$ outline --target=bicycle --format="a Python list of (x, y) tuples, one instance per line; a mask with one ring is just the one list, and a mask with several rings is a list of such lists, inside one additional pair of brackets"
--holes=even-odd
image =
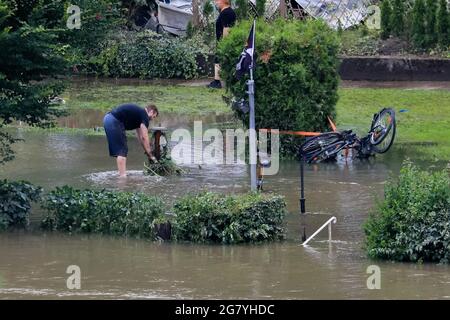
[(396, 133), (396, 128), (395, 111), (391, 108), (385, 108), (373, 116), (371, 127), (367, 136), (360, 138), (351, 130), (340, 132), (330, 132), (321, 134), (308, 140), (299, 147), (299, 154), (304, 161), (308, 163), (318, 163), (330, 160), (334, 160), (342, 150), (347, 158), (349, 150), (357, 151), (353, 155), (357, 158), (368, 158), (377, 154), (381, 154), (385, 153), (392, 147)]

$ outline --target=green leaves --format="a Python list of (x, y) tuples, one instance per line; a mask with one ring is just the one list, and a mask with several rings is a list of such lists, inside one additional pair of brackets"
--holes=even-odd
[(106, 76), (121, 77), (136, 77), (149, 79), (158, 78), (183, 78), (188, 79), (196, 77), (199, 73), (197, 62), (197, 57), (202, 56), (206, 59), (208, 49), (197, 36), (190, 39), (164, 37), (150, 31), (144, 31), (142, 32), (124, 32), (111, 39), (95, 61), (93, 68), (101, 72)]
[(0, 230), (5, 230), (12, 227), (27, 227), (29, 223), (29, 216), (32, 202), (35, 202), (40, 200), (42, 189), (24, 181), (10, 182), (6, 180), (2, 180), (0, 183)]
[(450, 262), (450, 179), (447, 171), (435, 172), (421, 171), (410, 163), (406, 163), (401, 171), (398, 181), (391, 180), (385, 187), (385, 200), (379, 203), (377, 211), (370, 216), (365, 225), (367, 251), (370, 257), (402, 261), (416, 261)]
[(211, 242), (229, 244), (252, 242), (271, 241), (282, 239), (285, 231), (283, 225), (284, 218), (286, 214), (286, 205), (283, 197), (275, 196), (270, 196), (258, 194), (248, 194), (236, 196), (225, 196), (217, 193), (205, 192), (200, 194), (186, 196), (175, 203), (174, 210), (176, 217), (173, 222), (174, 237), (178, 240), (197, 242)]
[(159, 198), (148, 196), (144, 194), (120, 192), (87, 190), (78, 190), (65, 186), (52, 191), (47, 195), (43, 204), (43, 208), (47, 210), (47, 215), (42, 222), (42, 228), (49, 230), (56, 230), (70, 232), (96, 233), (131, 236), (150, 239), (156, 239), (156, 235), (154, 227), (154, 221), (161, 218), (164, 213), (164, 205)]
[[(261, 19), (256, 22), (256, 69), (254, 74), (256, 91), (256, 127), (278, 129), (282, 130), (323, 131), (328, 130), (327, 116), (335, 117), (335, 107), (338, 97), (337, 93), (338, 85), (338, 57), (339, 43), (336, 32), (332, 31), (324, 22), (319, 20), (295, 21), (281, 19), (268, 23)], [(222, 77), (225, 81), (228, 94), (239, 99), (247, 99), (245, 79), (235, 80), (235, 66), (247, 39), (251, 24), (251, 21), (241, 21), (238, 25), (232, 28), (230, 34), (219, 43), (218, 54), (222, 67)], [(293, 155), (299, 142), (298, 138), (287, 136), (281, 136), (281, 151), (286, 155)], [(243, 121), (244, 125), (248, 126), (248, 115), (236, 112), (237, 116)]]

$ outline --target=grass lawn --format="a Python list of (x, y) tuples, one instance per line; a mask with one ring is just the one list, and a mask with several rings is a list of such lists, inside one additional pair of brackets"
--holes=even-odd
[[(436, 158), (442, 160), (450, 160), (450, 91), (444, 90), (376, 89), (352, 88), (340, 89), (340, 99), (337, 106), (337, 123), (340, 128), (356, 129), (359, 133), (364, 134), (369, 128), (373, 114), (383, 107), (393, 107), (397, 113), (398, 132), (396, 143), (412, 145), (427, 158)], [(400, 110), (408, 110), (402, 114)]]
[(212, 112), (226, 113), (230, 110), (223, 101), (221, 95), (224, 91), (216, 91), (203, 87), (195, 87), (176, 85), (124, 85), (120, 85), (109, 82), (95, 82), (91, 83), (72, 84), (62, 96), (66, 103), (67, 108), (72, 109), (96, 109), (106, 111), (110, 110), (116, 106), (125, 102), (129, 102), (136, 103), (143, 106), (151, 102), (156, 104), (161, 112), (170, 112), (184, 114), (198, 114)]
[[(398, 132), (396, 146), (401, 145), (417, 149), (425, 158), (445, 160), (450, 159), (450, 91), (446, 90), (414, 89), (378, 89), (356, 88), (339, 88), (340, 99), (337, 106), (337, 123), (340, 128), (354, 129), (360, 134), (365, 134), (369, 128), (373, 114), (383, 107), (393, 107), (397, 112)], [(97, 82), (88, 84), (83, 83), (74, 85), (63, 94), (68, 109), (99, 109), (105, 111), (123, 102), (135, 102), (142, 105), (154, 101), (162, 112), (171, 112), (181, 114), (230, 113), (231, 111), (222, 100), (223, 90), (211, 90), (204, 87), (195, 87), (175, 85), (158, 85), (148, 84), (142, 85), (120, 84), (105, 82)], [(407, 110), (401, 114), (400, 110)]]

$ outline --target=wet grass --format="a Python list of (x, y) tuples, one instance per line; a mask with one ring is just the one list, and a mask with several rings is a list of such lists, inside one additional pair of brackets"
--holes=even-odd
[(65, 106), (70, 109), (94, 109), (106, 111), (110, 110), (118, 105), (126, 102), (135, 103), (144, 106), (150, 103), (156, 104), (161, 112), (167, 112), (183, 114), (202, 114), (212, 112), (217, 113), (225, 113), (230, 110), (223, 101), (221, 96), (224, 92), (222, 90), (216, 91), (203, 87), (194, 87), (178, 85), (152, 85), (148, 84), (132, 85), (121, 85), (99, 82), (72, 85), (61, 97), (66, 101)]
[(360, 134), (364, 134), (369, 128), (373, 114), (385, 107), (393, 107), (397, 113), (398, 133), (396, 143), (405, 147), (409, 145), (426, 158), (445, 160), (450, 159), (450, 91), (446, 90), (372, 89), (348, 88), (340, 90), (340, 99), (337, 106), (337, 123), (340, 128), (356, 129)]

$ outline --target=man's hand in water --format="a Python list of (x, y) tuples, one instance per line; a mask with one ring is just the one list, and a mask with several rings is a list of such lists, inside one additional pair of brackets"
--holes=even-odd
[(150, 162), (151, 163), (158, 163), (158, 161), (153, 154), (149, 154), (147, 155)]

